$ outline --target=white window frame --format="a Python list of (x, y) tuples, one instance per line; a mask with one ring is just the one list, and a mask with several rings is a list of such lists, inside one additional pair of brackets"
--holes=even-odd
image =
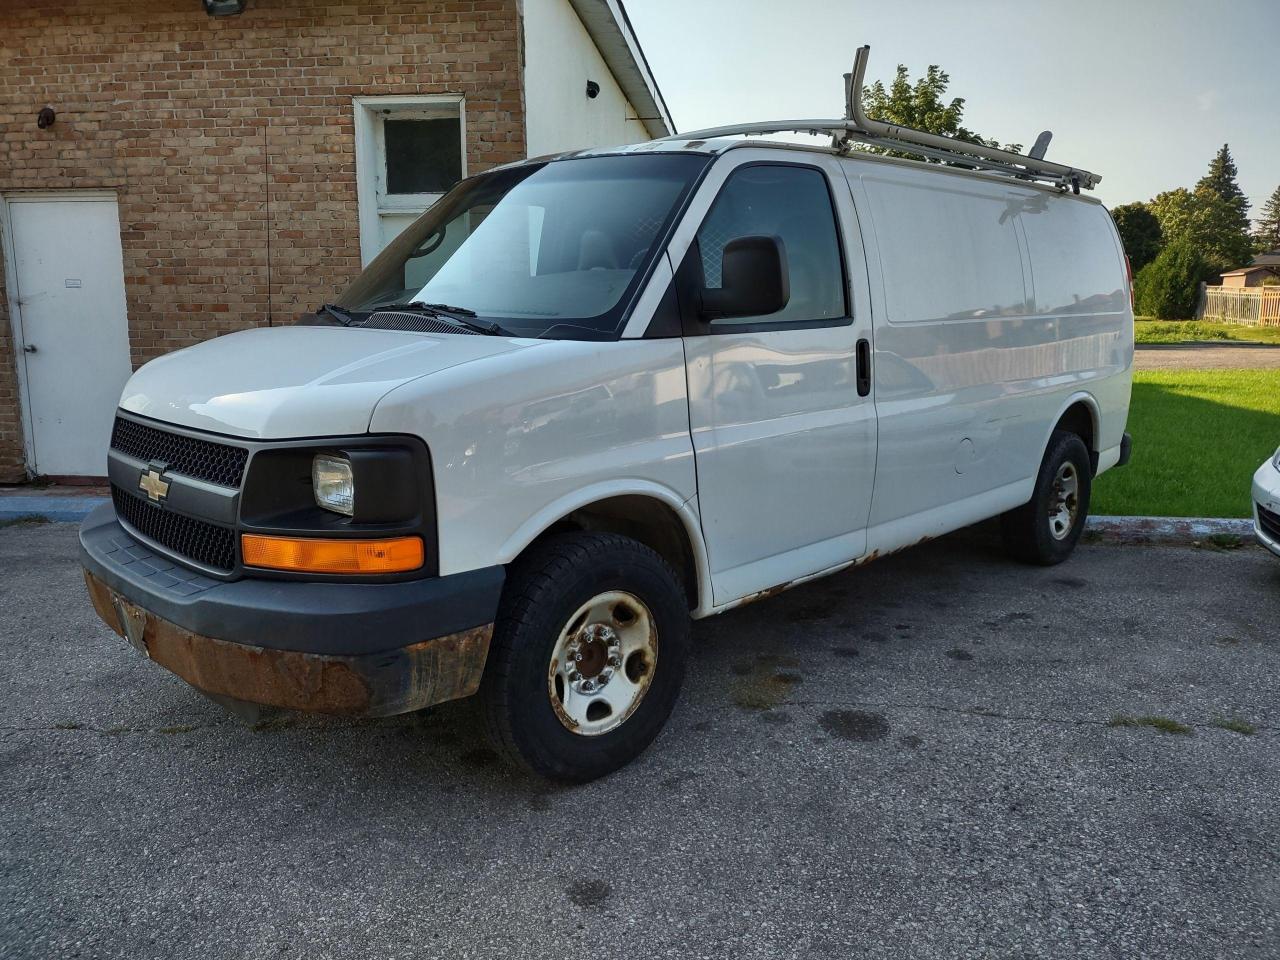
[(467, 177), (467, 145), (465, 101), (463, 95), (438, 95), (365, 97), (353, 97), (357, 191), (361, 256), (362, 265), (367, 265), (381, 249), (381, 215), (389, 213), (422, 213), (441, 197), (443, 193), (404, 194), (387, 196), (384, 126), (385, 119), (459, 119), (461, 172), (463, 178)]

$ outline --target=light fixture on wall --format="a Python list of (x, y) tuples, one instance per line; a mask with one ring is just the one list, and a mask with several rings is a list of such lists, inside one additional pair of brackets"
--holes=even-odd
[(52, 107), (46, 106), (37, 113), (37, 125), (39, 129), (47, 129), (55, 123), (56, 118), (56, 114)]
[(212, 17), (222, 17), (238, 15), (244, 12), (247, 0), (203, 0), (205, 12)]
[(588, 80), (586, 86), (586, 95), (588, 99), (594, 99), (600, 94), (600, 86), (595, 80)]

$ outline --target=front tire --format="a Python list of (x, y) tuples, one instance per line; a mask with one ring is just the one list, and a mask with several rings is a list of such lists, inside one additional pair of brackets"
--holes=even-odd
[(1069, 557), (1082, 534), (1088, 513), (1091, 491), (1092, 467), (1088, 449), (1078, 434), (1056, 429), (1052, 435), (1038, 474), (1032, 498), (1028, 503), (1001, 516), (1001, 526), (1005, 548), (1012, 556), (1024, 562), (1046, 566), (1061, 563)]
[(500, 754), (512, 764), (544, 778), (568, 782), (585, 782), (606, 775), (634, 759), (655, 739), (672, 711), (682, 683), (689, 647), (689, 611), (679, 577), (657, 553), (628, 537), (604, 533), (570, 533), (551, 536), (512, 566), (503, 594), (480, 693), (489, 738)]

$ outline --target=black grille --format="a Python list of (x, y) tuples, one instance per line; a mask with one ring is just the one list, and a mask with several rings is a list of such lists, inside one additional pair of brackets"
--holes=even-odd
[(245, 449), (150, 427), (121, 417), (116, 417), (111, 442), (112, 448), (143, 461), (162, 461), (170, 471), (223, 486), (237, 488), (241, 485), (248, 454)]
[(156, 507), (113, 486), (112, 494), (117, 516), (148, 539), (178, 554), (205, 566), (231, 572), (235, 565), (235, 531)]
[(1259, 505), (1257, 507), (1259, 524), (1264, 534), (1274, 541), (1280, 541), (1280, 514), (1275, 513), (1264, 508)]

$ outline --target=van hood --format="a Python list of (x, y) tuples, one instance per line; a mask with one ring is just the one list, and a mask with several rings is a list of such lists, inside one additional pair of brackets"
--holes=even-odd
[(390, 391), (413, 380), (461, 364), (540, 345), (547, 341), (477, 335), (427, 334), (317, 326), (292, 326), (249, 330), (227, 335), (157, 358), (140, 368), (127, 383), (119, 406), (126, 411), (176, 425), (253, 439), (287, 439), (367, 433), (375, 405)]

